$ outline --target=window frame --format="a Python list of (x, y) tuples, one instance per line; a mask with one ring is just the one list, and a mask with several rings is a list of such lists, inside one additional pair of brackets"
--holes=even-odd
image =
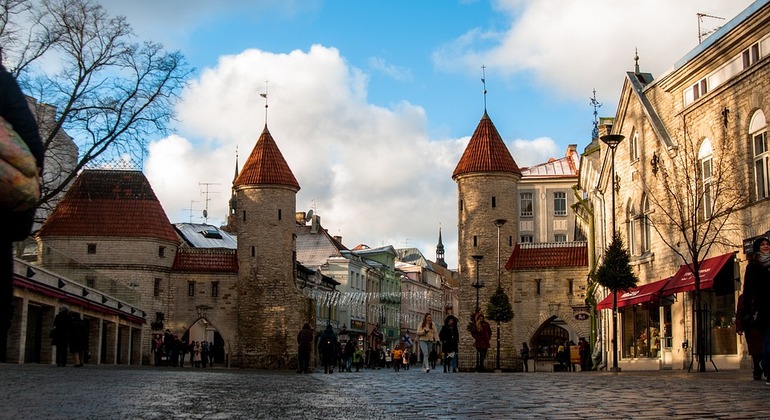
[[(554, 216), (567, 216), (567, 203), (566, 192), (561, 191), (557, 191), (553, 193), (553, 200), (554, 208), (553, 212)], [(564, 203), (560, 207), (559, 203)]]

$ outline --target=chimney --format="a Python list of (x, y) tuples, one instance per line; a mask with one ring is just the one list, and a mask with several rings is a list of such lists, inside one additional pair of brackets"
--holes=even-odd
[(341, 244), (342, 244), (342, 237), (340, 236), (333, 236), (333, 239)]
[(317, 214), (313, 214), (311, 218), (311, 227), (310, 232), (314, 234), (319, 232), (320, 223), (320, 218)]

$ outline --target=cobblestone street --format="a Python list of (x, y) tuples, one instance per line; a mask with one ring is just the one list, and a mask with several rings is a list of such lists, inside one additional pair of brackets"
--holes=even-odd
[(610, 373), (606, 372), (477, 374), (473, 373), (444, 374), (440, 369), (426, 374), (417, 368), (397, 373), (389, 370), (303, 375), (287, 372), (223, 369), (86, 366), (80, 369), (35, 365), (0, 364), (5, 386), (0, 412), (2, 419), (62, 418), (93, 419), (166, 419), (171, 418), (224, 419), (279, 418), (302, 419), (379, 419), (424, 418), (447, 419), (576, 418), (768, 418), (770, 386), (750, 379), (750, 372), (726, 371), (699, 373), (675, 371)]

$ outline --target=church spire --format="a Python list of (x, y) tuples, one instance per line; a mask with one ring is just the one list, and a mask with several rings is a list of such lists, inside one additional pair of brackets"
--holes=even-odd
[(436, 249), (436, 263), (441, 266), (447, 269), (447, 265), (444, 258), (444, 246), (442, 240), (441, 226), (440, 228), (439, 226), (439, 234), (438, 243)]

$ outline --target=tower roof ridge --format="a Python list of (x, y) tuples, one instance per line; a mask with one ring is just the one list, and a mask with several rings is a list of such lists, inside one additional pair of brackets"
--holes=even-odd
[(268, 129), (266, 124), (250, 155), (244, 164), (243, 169), (234, 182), (235, 187), (247, 185), (282, 185), (292, 187), (299, 190), (300, 186)]
[(452, 175), (453, 179), (462, 174), (477, 172), (503, 172), (521, 175), (521, 171), (513, 158), (491, 119), (485, 110), (483, 115)]

